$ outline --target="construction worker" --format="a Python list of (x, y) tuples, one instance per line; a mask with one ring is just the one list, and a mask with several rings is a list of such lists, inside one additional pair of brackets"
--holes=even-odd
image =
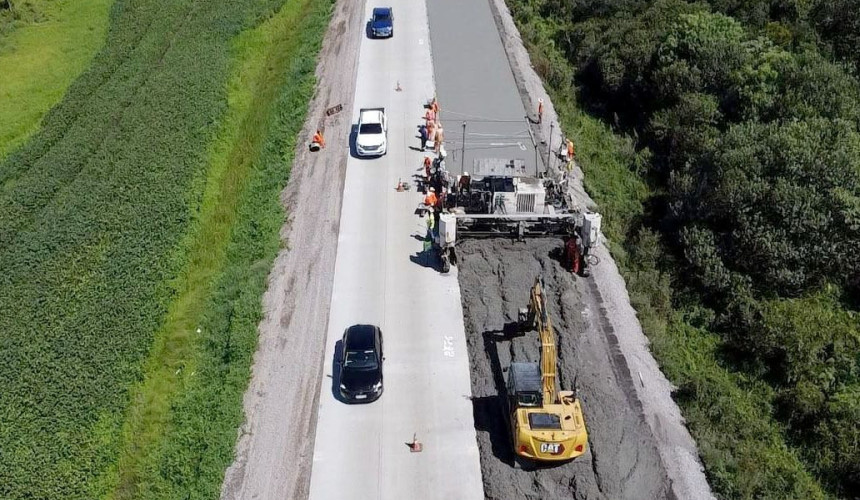
[(440, 149), (443, 143), (444, 139), (444, 131), (441, 125), (435, 130), (434, 143), (434, 150), (437, 154), (440, 153)]
[(425, 174), (425, 178), (429, 183), (429, 181), (431, 174), (431, 168), (432, 162), (429, 156), (425, 156), (423, 164), (424, 166)]
[(438, 199), (435, 192), (435, 188), (430, 187), (424, 199), (424, 204), (432, 210), (436, 206)]
[(428, 140), (435, 140), (435, 133), (436, 127), (437, 125), (435, 121), (430, 121), (426, 127)]
[(445, 206), (447, 195), (447, 189), (443, 187), (440, 191), (435, 204), (433, 213), (434, 217), (434, 226), (438, 228), (439, 220), (440, 216)]
[(542, 118), (544, 107), (543, 99), (539, 97), (538, 104), (537, 112), (538, 116), (538, 120), (537, 122), (538, 124), (542, 123)]
[(424, 124), (419, 127), (420, 151), (424, 151), (428, 137), (427, 128)]
[(574, 164), (575, 150), (574, 144), (572, 140), (568, 138), (567, 141), (567, 169), (570, 173), (572, 170)]
[(458, 191), (462, 193), (466, 192), (470, 192), (470, 177), (469, 173), (464, 171), (460, 177), (458, 183)]
[(430, 121), (431, 122), (435, 122), (436, 120), (436, 116), (435, 112), (431, 109), (427, 109), (427, 110), (424, 117), (425, 121), (425, 126), (429, 126)]
[(579, 247), (579, 239), (577, 235), (573, 234), (568, 239), (565, 245), (565, 253), (570, 266), (570, 270), (575, 274), (579, 274), (581, 266), (582, 254)]
[(439, 120), (439, 115), (440, 107), (437, 98), (434, 96), (430, 109), (432, 110), (435, 116), (435, 120)]
[(316, 130), (316, 132), (313, 137), (312, 140), (312, 145), (316, 144), (318, 148), (325, 148), (325, 142), (322, 134), (320, 130)]

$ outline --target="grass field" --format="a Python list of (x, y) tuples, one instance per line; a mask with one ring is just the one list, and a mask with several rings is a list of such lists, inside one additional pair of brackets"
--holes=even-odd
[(3, 74), (0, 78), (0, 149), (0, 159), (35, 132), (44, 114), (61, 99), (69, 85), (87, 66), (104, 41), (112, 0), (28, 0), (24, 2), (14, 2), (16, 11), (7, 11), (0, 14), (0, 66)]
[[(292, 1), (276, 16), (284, 2), (225, 3), (212, 0), (116, 0), (104, 46), (58, 104), (44, 116), (40, 129), (0, 164), (0, 332), (0, 381), (0, 498), (213, 498), (230, 459), (242, 415), (241, 398), (248, 379), (266, 275), (279, 246), (278, 230), (285, 219), (277, 195), (285, 183), (295, 138), (312, 91), (315, 56), (331, 4), (329, 0)], [(300, 23), (301, 31), (293, 31), (288, 22)]]
[[(144, 381), (135, 391), (126, 426), (114, 498), (177, 498), (191, 491), (205, 497), (216, 498), (225, 467), (229, 464), (241, 412), (241, 399), (250, 371), (265, 274), (278, 249), (277, 234), (285, 215), (277, 202), (279, 192), (285, 185), (294, 148), (294, 139), (304, 121), (304, 112), (313, 90), (314, 57), (328, 18), (327, 2), (297, 0), (286, 3), (279, 12), (259, 27), (241, 34), (233, 44), (234, 61), (228, 95), (228, 110), (210, 154), (208, 178), (197, 222), (187, 242), (191, 250), (188, 264), (179, 279), (178, 294), (173, 301), (149, 359)], [(216, 413), (196, 415), (179, 410), (178, 399), (212, 405), (213, 385), (219, 387), (221, 402), (229, 406)], [(171, 453), (186, 463), (218, 464), (205, 473), (182, 468), (165, 475), (161, 469)], [(214, 357), (199, 341), (221, 339), (219, 357)], [(199, 439), (207, 448), (177, 446), (171, 443), (180, 435), (183, 441)], [(208, 376), (223, 369), (231, 371), (230, 385)], [(215, 311), (230, 312), (231, 326), (218, 329), (221, 319)], [(189, 427), (188, 417), (200, 418), (200, 428)], [(219, 429), (223, 434), (200, 433), (205, 427)], [(247, 233), (248, 225), (256, 225), (267, 230)]]

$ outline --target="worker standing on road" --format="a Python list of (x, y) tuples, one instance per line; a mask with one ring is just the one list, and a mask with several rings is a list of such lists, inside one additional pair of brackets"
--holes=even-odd
[(427, 126), (423, 125), (419, 127), (420, 149), (422, 151), (424, 151), (428, 137)]
[(424, 199), (424, 205), (427, 207), (428, 225), (431, 230), (431, 232), (434, 227), (438, 217), (435, 215), (438, 199), (435, 193), (435, 189), (432, 187), (430, 187), (428, 192)]
[(431, 109), (427, 109), (427, 110), (424, 117), (425, 121), (425, 126), (429, 126), (430, 123), (436, 121), (436, 117), (435, 112)]
[(432, 210), (436, 206), (438, 199), (435, 192), (435, 188), (431, 187), (430, 186), (429, 190), (424, 199), (424, 204)]
[(437, 98), (434, 96), (432, 103), (430, 108), (434, 114), (434, 119), (437, 121), (441, 118), (439, 117), (440, 113), (440, 107)]
[(538, 104), (537, 112), (538, 118), (537, 122), (538, 124), (542, 123), (542, 118), (544, 107), (543, 99), (539, 97)]
[(425, 179), (429, 182), (431, 175), (431, 168), (432, 162), (429, 156), (425, 156), (423, 164), (424, 166), (425, 175)]
[(316, 132), (313, 137), (312, 142), (312, 143), (316, 143), (319, 147), (320, 148), (325, 148), (325, 142), (322, 134), (320, 130), (316, 130)]
[(436, 127), (437, 125), (435, 121), (430, 121), (426, 128), (428, 140), (435, 140), (435, 133)]
[(460, 193), (466, 193), (470, 192), (470, 177), (469, 173), (464, 171), (458, 180), (458, 184), (457, 188)]
[(444, 140), (444, 131), (441, 125), (435, 130), (434, 145), (434, 151), (438, 154)]

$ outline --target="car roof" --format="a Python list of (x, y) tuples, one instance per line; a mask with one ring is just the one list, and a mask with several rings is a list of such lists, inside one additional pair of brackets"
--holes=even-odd
[(354, 350), (367, 350), (375, 348), (375, 333), (378, 327), (371, 325), (353, 325), (347, 329), (344, 349), (349, 351)]
[(378, 7), (373, 9), (373, 13), (374, 15), (379, 14), (389, 14), (393, 8), (389, 7)]

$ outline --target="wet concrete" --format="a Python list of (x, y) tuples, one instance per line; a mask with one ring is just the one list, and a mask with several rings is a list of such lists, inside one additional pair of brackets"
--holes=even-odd
[[(659, 456), (652, 433), (643, 418), (632, 388), (633, 381), (623, 357), (618, 354), (611, 329), (603, 319), (596, 293), (588, 279), (572, 275), (559, 262), (563, 241), (549, 238), (516, 242), (500, 239), (463, 241), (458, 248), (460, 282), (470, 362), (474, 412), (486, 498), (503, 500), (572, 498), (581, 499), (641, 500), (670, 498), (669, 480)], [(538, 275), (544, 278), (549, 310), (558, 340), (558, 366), (561, 390), (574, 390), (582, 402), (590, 438), (589, 452), (572, 462), (535, 469), (516, 464), (502, 404), (506, 368), (513, 361), (538, 361), (540, 354), (537, 332), (515, 335), (518, 309), (527, 305), (530, 288)]]
[[(440, 117), (445, 131), (445, 146), (449, 154), (448, 169), (459, 174), (462, 164), (464, 170), (474, 172), (473, 161), (482, 158), (519, 159), (524, 161), (527, 172), (534, 173), (537, 161), (526, 116), (536, 120), (536, 111), (524, 109), (488, 3), (483, 0), (435, 0), (427, 2), (436, 87), (436, 91), (441, 107)], [(461, 162), (465, 121), (465, 161)]]

